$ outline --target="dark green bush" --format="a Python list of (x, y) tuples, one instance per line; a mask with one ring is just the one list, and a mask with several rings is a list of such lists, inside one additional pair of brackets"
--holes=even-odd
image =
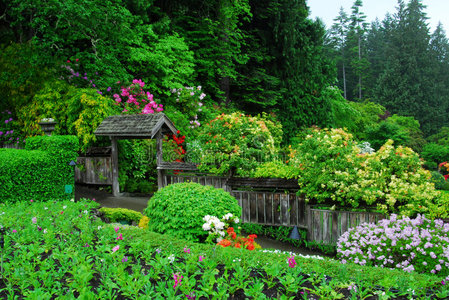
[(74, 167), (68, 165), (71, 160), (76, 161), (78, 145), (78, 140), (73, 136), (41, 136), (28, 138), (26, 144), (26, 150), (8, 149), (0, 149), (0, 202), (12, 202), (28, 200), (36, 200), (65, 199), (74, 197)]
[(442, 145), (434, 143), (429, 143), (424, 146), (421, 154), (422, 158), (426, 161), (426, 166), (427, 166), (432, 169), (436, 170), (439, 164), (446, 161), (449, 161), (449, 147), (447, 146)]
[(240, 218), (241, 214), (241, 209), (236, 199), (222, 189), (217, 189), (211, 186), (203, 186), (199, 184), (190, 182), (169, 185), (155, 193), (148, 203), (148, 207), (144, 210), (144, 214), (150, 217), (149, 230), (160, 233), (165, 233), (192, 241), (206, 240), (207, 232), (201, 228), (204, 223), (203, 218), (206, 214), (220, 218), (228, 213), (232, 213)]
[(446, 181), (443, 175), (438, 172), (434, 171), (431, 172), (431, 177), (430, 181), (433, 183), (434, 183), (436, 189), (441, 190), (445, 190), (449, 191), (449, 182)]

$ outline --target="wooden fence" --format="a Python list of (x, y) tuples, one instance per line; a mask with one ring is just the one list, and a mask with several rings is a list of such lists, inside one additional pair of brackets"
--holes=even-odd
[(77, 165), (75, 169), (75, 182), (78, 183), (90, 184), (105, 185), (112, 185), (112, 164), (111, 157), (109, 156), (107, 157), (77, 157)]
[[(229, 191), (237, 200), (242, 209), (242, 222), (276, 226), (295, 226), (308, 230), (308, 240), (326, 244), (335, 244), (339, 237), (350, 228), (365, 222), (376, 222), (385, 217), (379, 213), (357, 212), (335, 211), (316, 209), (306, 204), (305, 199), (295, 194), (298, 189), (297, 180), (273, 179), (239, 178), (230, 177), (171, 174), (164, 171), (161, 181), (163, 187), (170, 184), (184, 182), (194, 182), (204, 185), (209, 185)], [(77, 162), (78, 166), (75, 170), (76, 182), (91, 184), (112, 184), (111, 157), (79, 157)]]
[(242, 223), (252, 223), (275, 226), (295, 226), (306, 229), (308, 240), (326, 244), (335, 244), (340, 236), (350, 228), (365, 222), (374, 223), (385, 217), (381, 213), (363, 212), (333, 211), (313, 208), (305, 202), (304, 198), (297, 195), (298, 186), (296, 181), (281, 179), (229, 178), (214, 176), (199, 176), (171, 175), (165, 174), (163, 181), (164, 186), (169, 184), (189, 181), (224, 189), (230, 192), (237, 200), (242, 209)]
[(335, 244), (340, 236), (349, 229), (357, 226), (365, 222), (370, 223), (375, 223), (380, 220), (385, 218), (385, 216), (379, 213), (369, 212), (359, 212), (337, 211), (314, 209), (308, 206), (307, 205), (306, 211), (307, 220), (308, 240), (320, 242), (326, 244)]

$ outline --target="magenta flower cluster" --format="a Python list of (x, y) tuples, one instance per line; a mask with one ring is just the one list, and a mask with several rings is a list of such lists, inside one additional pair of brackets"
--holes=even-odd
[(146, 92), (143, 88), (145, 84), (142, 80), (138, 79), (134, 79), (131, 85), (127, 87), (122, 87), (120, 95), (118, 94), (114, 94), (113, 97), (117, 105), (121, 105), (123, 109), (122, 111), (123, 113), (130, 112), (139, 112), (143, 114), (151, 114), (163, 111), (163, 105), (155, 103), (153, 96), (150, 92)]
[(377, 225), (372, 223), (364, 223), (354, 228), (351, 228), (340, 237), (337, 243), (337, 255), (342, 263), (352, 262), (356, 264), (374, 266), (385, 268), (394, 268), (401, 269), (407, 272), (415, 271), (421, 273), (430, 273), (445, 276), (449, 275), (449, 224), (445, 224), (442, 220), (430, 220), (419, 214), (414, 220), (407, 217), (400, 218), (396, 215), (392, 214), (389, 219), (380, 220)]

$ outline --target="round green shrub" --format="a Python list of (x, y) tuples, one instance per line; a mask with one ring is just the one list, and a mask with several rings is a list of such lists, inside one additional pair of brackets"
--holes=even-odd
[(220, 218), (226, 214), (231, 213), (240, 218), (241, 214), (241, 209), (236, 199), (222, 189), (217, 189), (211, 186), (203, 186), (196, 183), (189, 182), (169, 185), (155, 193), (148, 203), (148, 207), (144, 210), (144, 214), (150, 218), (149, 230), (160, 233), (167, 234), (193, 241), (204, 241), (207, 237), (207, 232), (202, 229), (204, 215), (216, 216)]
[(434, 183), (436, 189), (441, 190), (449, 190), (449, 182), (446, 181), (443, 175), (436, 171), (432, 171), (431, 173), (431, 177), (430, 181), (433, 183)]

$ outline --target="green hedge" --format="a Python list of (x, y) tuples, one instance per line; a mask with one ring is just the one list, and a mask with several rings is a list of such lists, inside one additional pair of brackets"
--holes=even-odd
[(71, 160), (76, 160), (78, 147), (78, 140), (73, 136), (41, 136), (37, 137), (28, 138), (26, 142), (26, 150), (12, 149), (0, 149), (0, 202), (11, 202), (35, 200), (64, 199), (74, 198), (74, 167), (68, 165)]

